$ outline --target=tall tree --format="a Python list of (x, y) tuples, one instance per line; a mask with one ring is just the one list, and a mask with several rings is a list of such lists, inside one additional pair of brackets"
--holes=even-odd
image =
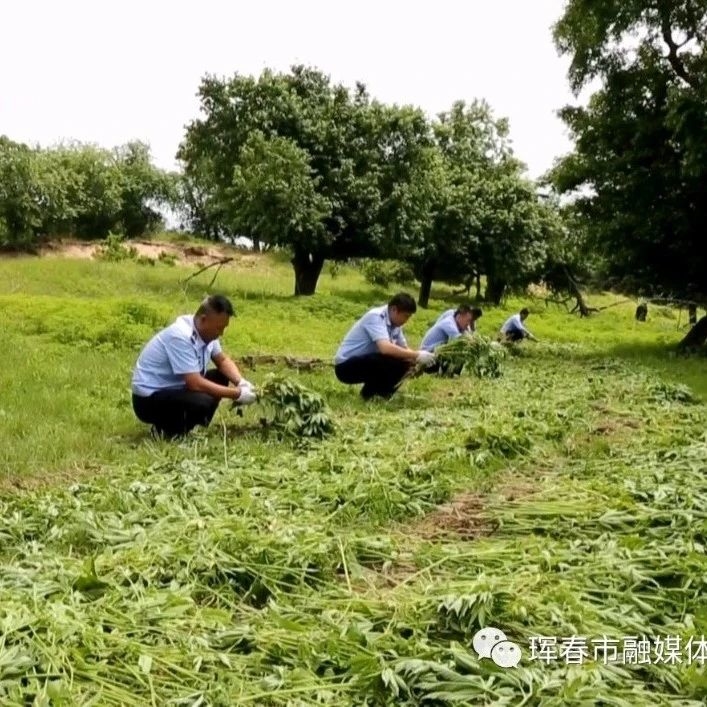
[(486, 297), (497, 303), (502, 298), (507, 287), (525, 284), (544, 256), (543, 234), (537, 214), (538, 204), (534, 185), (522, 178), (522, 165), (513, 157), (508, 140), (508, 125), (506, 120), (494, 118), (488, 104), (478, 101), (468, 105), (461, 101), (455, 103), (449, 112), (440, 114), (433, 125), (435, 156), (430, 154), (418, 166), (418, 173), (400, 188), (408, 194), (408, 206), (403, 215), (412, 216), (400, 231), (421, 283), (418, 304), (427, 307), (433, 279), (453, 281), (471, 273), (484, 274), (488, 283)]
[(268, 138), (261, 131), (254, 131), (247, 138), (234, 171), (232, 183), (226, 194), (238, 207), (231, 211), (229, 221), (234, 231), (255, 235), (267, 243), (292, 247), (297, 257), (310, 257), (319, 259), (295, 268), (295, 294), (307, 294), (313, 292), (323, 263), (323, 255), (331, 241), (324, 224), (332, 212), (332, 205), (317, 189), (308, 154), (289, 139), (276, 136)]
[[(561, 113), (576, 142), (575, 151), (556, 165), (550, 178), (561, 193), (577, 193), (576, 209), (583, 215), (592, 246), (604, 255), (605, 270), (617, 288), (647, 296), (665, 296), (707, 303), (707, 251), (704, 225), (707, 221), (707, 0), (571, 0), (554, 30), (558, 49), (571, 58), (569, 79), (576, 92), (598, 78), (602, 86), (591, 98), (586, 108), (566, 107)], [(707, 321), (703, 320), (685, 342), (698, 343), (707, 337)]]
[[(200, 214), (211, 221), (211, 226), (272, 243), (290, 246), (295, 274), (295, 295), (313, 295), (325, 259), (380, 255), (383, 250), (382, 241), (387, 232), (385, 224), (396, 209), (394, 185), (409, 172), (408, 163), (429, 141), (429, 128), (423, 112), (411, 108), (383, 106), (371, 100), (362, 84), (352, 90), (331, 83), (329, 78), (315, 69), (297, 66), (285, 75), (265, 70), (258, 78), (236, 75), (224, 81), (207, 76), (199, 89), (204, 117), (190, 123), (178, 154), (194, 193), (199, 195)], [(277, 208), (258, 211), (265, 204), (275, 204)]]
[(167, 173), (152, 164), (149, 145), (138, 141), (133, 141), (115, 149), (113, 153), (113, 160), (119, 174), (120, 192), (120, 207), (118, 215), (121, 230), (128, 239), (153, 232), (163, 225), (163, 217), (160, 207), (172, 206), (178, 200), (175, 175)]
[(151, 164), (148, 146), (135, 142), (110, 150), (79, 143), (69, 143), (45, 149), (15, 143), (5, 137), (0, 137), (0, 245), (32, 248), (40, 237), (75, 236), (88, 239), (104, 238), (110, 231), (120, 232), (129, 237), (140, 236), (162, 224), (161, 207), (169, 205), (176, 199), (175, 178)]

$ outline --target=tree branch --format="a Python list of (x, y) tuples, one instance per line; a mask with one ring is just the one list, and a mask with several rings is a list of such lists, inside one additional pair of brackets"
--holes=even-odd
[(183, 281), (183, 286), (186, 291), (186, 287), (189, 281), (197, 276), (206, 270), (215, 266), (218, 266), (216, 271), (209, 285), (210, 288), (213, 284), (222, 266), (234, 260), (234, 257), (227, 257), (216, 261), (208, 265), (201, 268), (197, 271), (188, 277)]
[(317, 368), (324, 367), (333, 366), (333, 362), (318, 358), (299, 358), (292, 356), (269, 354), (259, 354), (257, 355), (244, 355), (239, 357), (239, 361), (246, 367), (255, 369), (258, 364), (263, 364), (282, 365), (299, 370), (311, 371)]
[(679, 48), (684, 44), (678, 45), (673, 38), (670, 22), (670, 13), (663, 2), (658, 2), (658, 10), (660, 17), (662, 37), (669, 50), (667, 58), (675, 73), (694, 89), (698, 88), (699, 82), (688, 73), (681, 58), (678, 53)]

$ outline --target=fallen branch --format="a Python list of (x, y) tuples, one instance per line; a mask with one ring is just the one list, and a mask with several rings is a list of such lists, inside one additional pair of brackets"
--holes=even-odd
[(188, 282), (203, 272), (217, 265), (217, 269), (211, 281), (208, 286), (209, 289), (213, 284), (221, 268), (224, 265), (234, 260), (234, 257), (226, 257), (212, 263), (203, 267), (185, 279), (183, 283), (182, 283), (185, 290)]
[(578, 311), (581, 317), (587, 317), (590, 313), (600, 311), (595, 307), (591, 307), (586, 304), (583, 299), (577, 301), (574, 307), (570, 311), (570, 315)]
[(632, 302), (632, 300), (628, 299), (623, 299), (625, 300), (620, 300), (611, 304), (602, 306), (597, 309), (597, 311), (602, 311), (606, 309), (627, 303)]
[(282, 365), (299, 370), (313, 370), (320, 367), (327, 367), (333, 366), (333, 362), (327, 360), (316, 358), (299, 358), (291, 356), (279, 355), (264, 354), (260, 355), (247, 355), (239, 357), (239, 361), (246, 367), (254, 368), (259, 364), (269, 364)]
[(546, 308), (550, 304), (554, 304), (564, 306), (567, 311), (569, 311), (569, 308), (566, 304), (574, 298), (569, 297), (562, 299), (555, 297), (547, 297), (544, 299)]

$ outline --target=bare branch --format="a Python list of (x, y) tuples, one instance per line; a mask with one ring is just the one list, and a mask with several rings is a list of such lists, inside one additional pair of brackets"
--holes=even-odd
[(239, 357), (240, 362), (245, 366), (249, 368), (256, 368), (258, 364), (263, 364), (284, 365), (289, 368), (308, 371), (313, 370), (317, 368), (333, 366), (333, 362), (317, 358), (301, 358), (272, 354), (259, 354), (257, 355), (244, 355)]
[(189, 281), (208, 269), (213, 267), (218, 266), (216, 271), (209, 285), (210, 288), (213, 284), (222, 266), (234, 260), (234, 257), (228, 257), (215, 261), (208, 265), (201, 268), (191, 275), (184, 280), (183, 285), (185, 289)]
[(698, 89), (699, 83), (695, 77), (690, 75), (687, 71), (681, 57), (678, 53), (679, 48), (684, 45), (678, 45), (673, 38), (670, 20), (670, 12), (664, 3), (658, 2), (658, 11), (660, 16), (662, 37), (669, 50), (667, 58), (675, 73), (694, 89)]

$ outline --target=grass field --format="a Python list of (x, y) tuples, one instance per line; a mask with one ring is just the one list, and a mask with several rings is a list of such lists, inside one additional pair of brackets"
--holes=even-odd
[[(257, 429), (257, 409), (237, 417), (223, 404), (212, 426), (180, 444), (154, 442), (132, 415), (129, 391), (130, 370), (142, 344), (161, 326), (197, 306), (212, 276), (207, 271), (184, 290), (179, 281), (192, 271), (177, 267), (23, 257), (0, 259), (0, 308), (5, 323), (5, 363), (0, 369), (0, 561), (0, 704), (22, 705), (233, 705), (385, 704), (702, 705), (707, 699), (707, 683), (697, 641), (707, 629), (705, 542), (707, 538), (707, 360), (674, 358), (669, 351), (684, 333), (673, 310), (651, 307), (647, 323), (635, 323), (632, 303), (615, 306), (583, 321), (541, 301), (511, 300), (502, 308), (486, 308), (479, 329), (492, 334), (508, 314), (528, 302), (534, 312), (526, 323), (543, 342), (524, 345), (506, 361), (500, 380), (415, 378), (390, 402), (361, 403), (355, 390), (336, 383), (331, 370), (287, 374), (325, 396), (337, 422), (336, 436), (305, 448), (272, 439)], [(384, 302), (392, 291), (372, 288), (351, 268), (332, 277), (326, 268), (316, 297), (293, 300), (291, 268), (283, 258), (242, 258), (220, 273), (213, 289), (231, 297), (238, 311), (224, 337), (225, 349), (234, 356), (269, 353), (331, 358), (344, 332), (367, 307)], [(475, 655), (471, 638), (481, 626), (499, 627), (524, 651), (520, 666), (505, 670)], [(595, 660), (596, 641), (634, 636), (653, 640), (650, 662)], [(405, 331), (414, 347), (435, 315), (455, 301), (445, 288), (435, 288), (430, 310), (418, 311)], [(556, 658), (532, 659), (531, 638), (556, 637)], [(588, 658), (572, 665), (571, 636), (586, 637)], [(659, 637), (681, 641), (680, 663), (666, 648), (660, 660)], [(259, 366), (246, 377), (259, 384), (274, 367)], [(618, 297), (591, 296), (591, 304), (609, 305)]]

